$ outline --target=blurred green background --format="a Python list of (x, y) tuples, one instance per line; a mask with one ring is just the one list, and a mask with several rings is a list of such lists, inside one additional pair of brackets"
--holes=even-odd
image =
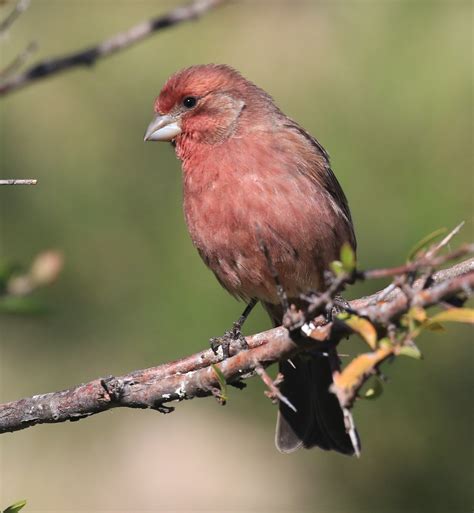
[[(175, 70), (194, 63), (228, 63), (273, 95), (280, 107), (317, 137), (331, 153), (333, 167), (349, 198), (356, 225), (361, 267), (401, 264), (414, 243), (437, 228), (468, 221), (459, 241), (472, 237), (473, 194), (472, 115), (472, 1), (234, 1), (198, 20), (165, 31), (91, 69), (79, 69), (41, 82), (1, 99), (1, 178), (38, 178), (39, 186), (1, 188), (1, 257), (27, 263), (41, 250), (54, 247), (64, 252), (66, 267), (56, 285), (38, 295), (53, 311), (44, 317), (0, 317), (1, 402), (64, 388), (102, 375), (117, 374), (160, 363), (206, 348), (209, 337), (223, 333), (243, 308), (224, 292), (201, 262), (188, 237), (182, 214), (180, 165), (168, 145), (143, 143), (143, 134), (152, 114), (152, 103), (165, 79)], [(233, 391), (225, 409), (210, 398), (181, 403), (171, 416), (149, 411), (115, 410), (78, 423), (40, 426), (0, 437), (0, 508), (23, 497), (29, 500), (25, 511), (225, 511), (357, 513), (387, 512), (465, 512), (472, 509), (472, 354), (468, 327), (457, 327), (419, 339), (425, 361), (400, 360), (384, 368), (391, 381), (379, 401), (358, 403), (355, 413), (364, 446), (361, 460), (315, 450), (283, 456), (274, 449), (273, 434), (276, 409), (263, 395), (263, 385), (254, 378), (245, 392)], [(34, 60), (82, 48), (179, 4), (174, 1), (110, 0), (36, 0), (0, 44), (1, 68), (33, 39), (41, 46)], [(259, 310), (246, 327), (248, 333), (268, 328), (269, 322)], [(353, 296), (381, 287), (385, 283), (371, 283), (350, 292)], [(11, 3), (0, 10), (2, 17), (12, 7)]]

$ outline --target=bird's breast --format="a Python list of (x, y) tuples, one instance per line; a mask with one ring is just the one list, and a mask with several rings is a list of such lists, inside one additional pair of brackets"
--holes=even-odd
[(289, 163), (270, 145), (266, 144), (261, 151), (249, 150), (243, 147), (233, 151), (229, 148), (215, 151), (211, 158), (201, 158), (199, 162), (188, 161), (183, 163), (183, 186), (185, 219), (193, 242), (204, 261), (227, 290), (237, 297), (254, 298), (273, 303), (279, 302), (268, 260), (261, 249), (265, 247), (288, 295), (294, 297), (307, 290), (319, 288), (322, 283), (322, 274), (329, 262), (337, 257), (340, 245), (334, 225), (334, 213), (324, 193), (306, 176), (298, 171), (295, 164)]

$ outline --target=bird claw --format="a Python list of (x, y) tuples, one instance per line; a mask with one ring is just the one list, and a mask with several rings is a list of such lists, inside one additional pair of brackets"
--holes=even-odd
[(295, 305), (291, 304), (286, 310), (283, 317), (282, 325), (286, 328), (291, 332), (298, 330), (304, 325), (305, 321), (305, 316), (302, 310), (297, 309)]
[(217, 337), (212, 337), (210, 340), (210, 346), (213, 352), (217, 355), (219, 348), (222, 348), (222, 355), (224, 360), (230, 357), (230, 351), (231, 347), (237, 352), (248, 349), (248, 344), (244, 336), (242, 335), (240, 325), (236, 321), (233, 325), (231, 330), (225, 332), (223, 336)]
[(222, 349), (222, 353), (223, 359), (227, 359), (230, 355), (230, 341), (228, 336), (229, 332), (225, 332), (223, 336), (217, 337), (212, 337), (210, 340), (210, 346), (215, 355), (217, 355), (220, 347)]
[(342, 296), (336, 295), (331, 303), (326, 305), (326, 318), (328, 322), (332, 322), (337, 315), (351, 310), (350, 304), (345, 300)]

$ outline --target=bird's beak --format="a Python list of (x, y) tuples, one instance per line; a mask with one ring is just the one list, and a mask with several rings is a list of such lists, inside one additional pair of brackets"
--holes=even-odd
[(168, 115), (157, 115), (148, 126), (144, 137), (144, 141), (171, 141), (178, 135), (181, 133), (181, 129), (179, 125), (179, 121), (176, 117)]

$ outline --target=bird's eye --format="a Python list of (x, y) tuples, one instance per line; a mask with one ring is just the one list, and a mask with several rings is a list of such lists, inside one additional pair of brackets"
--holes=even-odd
[(188, 96), (183, 99), (183, 106), (189, 109), (193, 108), (196, 104), (197, 102), (197, 98), (192, 96)]

